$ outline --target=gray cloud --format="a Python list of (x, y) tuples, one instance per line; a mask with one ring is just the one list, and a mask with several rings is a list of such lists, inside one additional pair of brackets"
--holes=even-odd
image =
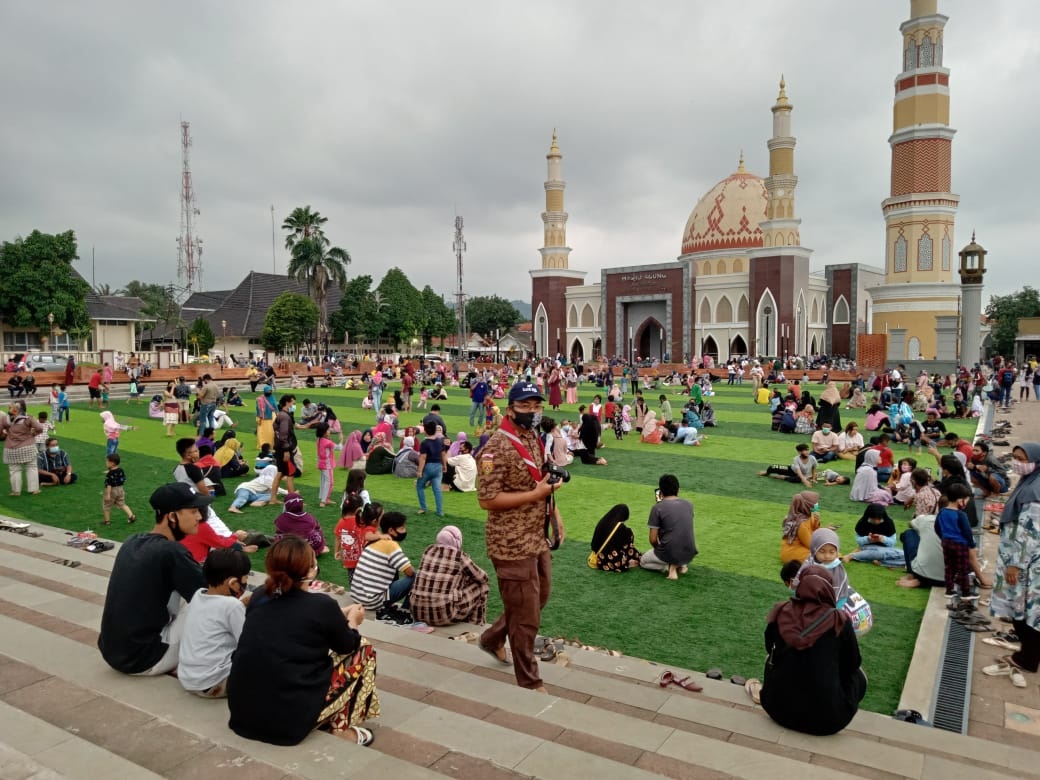
[[(278, 221), (296, 205), (309, 204), (329, 217), (328, 235), (352, 254), (351, 274), (381, 275), (399, 265), (415, 283), (449, 294), (456, 288), (452, 235), (455, 211), (466, 217), (466, 291), (526, 298), (531, 288), (527, 271), (538, 265), (546, 154), (553, 127), (558, 127), (564, 158), (572, 265), (597, 281), (600, 267), (675, 259), (687, 216), (701, 194), (734, 170), (742, 148), (750, 170), (764, 175), (777, 80), (784, 71), (793, 104), (803, 242), (815, 250), (813, 266), (855, 260), (879, 264), (884, 250), (880, 202), (887, 195), (893, 82), (900, 65), (899, 24), (909, 16), (909, 3), (693, 3), (676, 0), (648, 4), (470, 3), (145, 3), (131, 2), (6, 4), (0, 29), (0, 100), (6, 111), (0, 127), (0, 237), (73, 228), (81, 239), (81, 272), (90, 277), (90, 247), (97, 247), (97, 280), (118, 286), (129, 279), (164, 282), (175, 280), (181, 117), (191, 121), (205, 287), (231, 288), (251, 269), (272, 269), (270, 204)], [(939, 0), (948, 16), (944, 63), (951, 68), (955, 189), (961, 196), (956, 245), (966, 244), (973, 228), (992, 255), (986, 291), (1005, 294), (1023, 284), (1037, 164), (1030, 151), (1037, 122), (1033, 78), (1040, 65), (1040, 7), (1026, 0), (982, 4), (961, 0)], [(286, 258), (278, 235), (277, 266), (284, 270)]]

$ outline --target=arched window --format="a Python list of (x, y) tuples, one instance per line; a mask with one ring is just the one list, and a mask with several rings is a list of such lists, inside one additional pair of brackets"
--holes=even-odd
[(733, 321), (733, 312), (732, 305), (727, 296), (724, 296), (716, 307), (716, 322), (723, 323), (728, 323)]
[(917, 266), (919, 271), (931, 271), (933, 266), (932, 258), (933, 256), (933, 242), (930, 236), (926, 234), (921, 236), (918, 243), (918, 261)]
[(819, 323), (819, 309), (818, 302), (815, 297), (812, 302), (810, 323)]
[(568, 320), (568, 326), (573, 328), (578, 326), (578, 319), (577, 308), (573, 303), (569, 309)]
[(582, 310), (581, 319), (581, 326), (584, 328), (589, 328), (594, 327), (594, 316), (592, 308), (587, 302)]
[(951, 270), (951, 257), (952, 251), (951, 242), (948, 233), (943, 236), (941, 247), (942, 257), (942, 270), (947, 271)]
[(906, 357), (911, 360), (917, 360), (921, 358), (921, 343), (919, 338), (915, 337), (911, 337), (907, 343), (907, 353)]
[(895, 242), (894, 251), (894, 256), (893, 269), (895, 273), (907, 272), (907, 242), (904, 236), (899, 236)]
[(834, 306), (833, 315), (833, 324), (848, 324), (850, 321), (850, 310), (849, 305), (844, 295), (840, 295)]
[(701, 262), (701, 266), (700, 268), (699, 275), (711, 275), (712, 271), (710, 261), (705, 260)]
[(699, 319), (701, 323), (712, 323), (711, 308), (709, 302), (705, 297), (702, 301), (700, 309), (700, 315)]
[(727, 266), (725, 260), (720, 259), (717, 264), (716, 273), (719, 274), (724, 274), (728, 273)]
[(734, 260), (732, 271), (734, 273), (743, 273), (744, 269), (742, 259), (738, 258)]
[(747, 322), (749, 318), (749, 302), (746, 296), (742, 295), (738, 304), (737, 321), (743, 322)]

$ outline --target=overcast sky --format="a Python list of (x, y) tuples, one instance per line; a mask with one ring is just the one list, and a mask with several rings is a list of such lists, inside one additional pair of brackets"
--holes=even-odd
[[(56, 2), (37, 0), (0, 6), (0, 238), (74, 228), (80, 243), (79, 270), (91, 280), (91, 246), (96, 250), (95, 281), (118, 287), (130, 279), (176, 283), (181, 118), (190, 121), (204, 289), (231, 289), (251, 270), (284, 272), (287, 260), (280, 231), (272, 260), (271, 204), (278, 224), (293, 207), (308, 204), (329, 218), (327, 236), (353, 256), (348, 272), (380, 278), (396, 265), (414, 282), (450, 295), (457, 288), (452, 226), (456, 212), (465, 218), (465, 290), (530, 300), (530, 269), (539, 267), (547, 149), (555, 126), (563, 156), (571, 266), (598, 282), (600, 268), (675, 260), (687, 217), (700, 196), (735, 169), (742, 148), (750, 171), (766, 176), (771, 111), (782, 71), (792, 100), (802, 241), (814, 251), (812, 268), (851, 260), (883, 265), (884, 226), (879, 203), (888, 195), (893, 81), (901, 66), (900, 24), (910, 16), (908, 0), (849, 3), (818, 0), (715, 2), (337, 2)], [(1040, 4), (1034, 0), (939, 0), (946, 26), (944, 65), (951, 69), (954, 191), (961, 196), (954, 248), (967, 244), (973, 228), (990, 253), (986, 292), (1003, 295), (1030, 281), (1036, 206)]]

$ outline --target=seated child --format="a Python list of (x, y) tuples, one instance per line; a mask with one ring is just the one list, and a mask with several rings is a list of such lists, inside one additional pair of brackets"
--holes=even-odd
[(366, 545), (379, 539), (390, 539), (388, 535), (381, 534), (379, 530), (379, 522), (383, 514), (382, 506), (379, 502), (364, 503), (360, 495), (352, 493), (344, 499), (341, 519), (334, 530), (335, 544), (334, 558), (341, 561), (351, 581), (362, 552)]
[[(375, 609), (377, 619), (404, 625), (413, 622), (407, 610), (408, 598), (414, 579), (415, 571), (399, 544), (407, 535), (406, 516), (399, 512), (388, 512), (383, 514), (379, 522), (380, 533), (390, 538), (381, 538), (368, 544), (362, 551), (351, 582), (350, 592), (353, 600), (368, 608)], [(403, 601), (403, 609), (396, 608), (396, 604)]]
[(855, 526), (855, 531), (858, 549), (842, 557), (843, 564), (852, 561), (871, 561), (887, 567), (901, 568), (905, 566), (904, 552), (896, 547), (897, 534), (894, 522), (887, 514), (885, 504), (870, 503)]
[(242, 551), (234, 549), (219, 549), (210, 553), (202, 567), (203, 576), (208, 587), (198, 591), (188, 606), (179, 652), (177, 676), (184, 689), (202, 698), (223, 698), (227, 696), (227, 680), (231, 666), (231, 660), (246, 618), (246, 603), (251, 594), (245, 589), (251, 565), (249, 557)]
[(820, 528), (813, 532), (810, 541), (810, 555), (802, 565), (802, 569), (812, 565), (817, 565), (829, 570), (833, 581), (837, 608), (842, 610), (852, 591), (840, 555), (840, 543), (837, 533), (829, 528)]
[(255, 470), (258, 474), (264, 470), (267, 466), (274, 465), (274, 456), (271, 445), (265, 442), (261, 446), (260, 450), (255, 461)]

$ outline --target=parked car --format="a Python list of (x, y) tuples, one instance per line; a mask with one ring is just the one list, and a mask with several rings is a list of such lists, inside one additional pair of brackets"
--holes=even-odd
[(26, 358), (26, 365), (28, 370), (34, 372), (50, 371), (59, 372), (64, 371), (69, 356), (55, 353), (30, 353)]

